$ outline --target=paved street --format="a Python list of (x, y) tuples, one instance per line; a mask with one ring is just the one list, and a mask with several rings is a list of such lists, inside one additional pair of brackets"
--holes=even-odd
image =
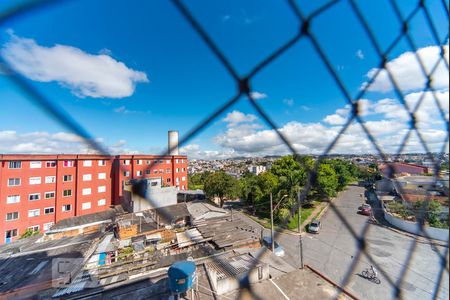
[[(414, 244), (415, 238), (409, 236), (378, 225), (367, 224), (368, 217), (356, 214), (357, 208), (365, 200), (359, 196), (365, 190), (361, 187), (351, 186), (334, 201), (338, 211), (356, 234), (361, 235), (367, 226), (367, 230), (364, 235), (370, 255), (377, 265), (380, 266), (379, 273), (381, 280), (381, 284), (377, 285), (358, 275), (364, 269), (370, 266), (370, 260), (362, 254), (358, 263), (352, 271), (351, 267), (359, 253), (355, 237), (351, 233), (345, 226), (343, 221), (334, 210), (329, 208), (321, 220), (323, 226), (319, 235), (305, 234), (303, 238), (304, 254), (304, 262), (319, 270), (337, 282), (342, 283), (348, 274), (349, 281), (347, 287), (363, 299), (383, 299), (396, 298), (393, 293), (404, 268), (407, 264), (407, 272), (401, 290), (404, 299), (433, 299), (435, 287), (438, 283), (440, 267), (438, 252), (444, 255), (446, 248), (441, 246), (433, 246), (422, 240), (416, 244), (413, 257), (409, 257), (410, 250)], [(298, 265), (299, 259), (298, 236), (283, 234), (278, 234), (277, 240), (285, 249), (287, 253), (285, 258), (289, 263)], [(444, 272), (439, 299), (448, 299), (448, 273)], [(391, 279), (392, 285), (387, 278)], [(266, 234), (270, 234), (266, 229)]]

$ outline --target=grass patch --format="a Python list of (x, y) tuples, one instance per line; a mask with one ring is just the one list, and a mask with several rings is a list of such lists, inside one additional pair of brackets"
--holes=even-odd
[[(302, 206), (301, 213), (301, 223), (303, 223), (311, 214), (318, 204), (320, 204), (320, 202), (318, 201), (313, 201), (310, 205), (306, 206)], [(290, 230), (297, 229), (298, 227), (298, 211), (294, 216), (294, 217), (290, 219), (289, 223), (287, 225), (288, 229), (292, 229)]]

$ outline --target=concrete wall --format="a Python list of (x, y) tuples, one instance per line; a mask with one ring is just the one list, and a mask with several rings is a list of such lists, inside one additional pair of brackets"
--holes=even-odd
[[(394, 226), (407, 232), (412, 233), (418, 235), (424, 236), (423, 232), (421, 232), (418, 226), (418, 222), (410, 222), (394, 216), (389, 213), (384, 209), (384, 216), (387, 221)], [(444, 241), (448, 241), (449, 237), (449, 233), (448, 229), (443, 229), (426, 226), (425, 225), (424, 230), (429, 237), (433, 239)]]
[[(146, 194), (146, 198), (143, 198), (135, 194), (132, 194), (133, 208), (133, 212), (138, 212), (144, 210), (162, 207), (177, 204), (177, 189), (174, 187), (166, 187), (164, 188), (149, 188)], [(151, 203), (149, 200), (147, 199), (151, 199)]]

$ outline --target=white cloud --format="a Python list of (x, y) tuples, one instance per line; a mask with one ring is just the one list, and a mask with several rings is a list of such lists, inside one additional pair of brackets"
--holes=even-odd
[[(426, 79), (422, 71), (419, 63), (415, 55), (420, 57), (428, 74), (431, 71), (440, 58), (441, 47), (437, 46), (430, 46), (418, 49), (415, 53), (411, 52), (406, 52), (387, 63), (386, 67), (390, 72), (401, 90), (406, 91), (416, 91), (425, 88), (426, 84)], [(448, 89), (449, 85), (449, 77), (448, 70), (442, 60), (439, 64), (432, 77), (432, 87), (436, 89)], [(385, 92), (393, 91), (393, 87), (389, 78), (388, 72), (382, 69), (369, 88), (370, 91)], [(374, 67), (365, 76), (370, 79), (373, 78), (379, 69)], [(449, 58), (449, 47), (445, 44), (445, 58), (448, 64)], [(361, 88), (365, 87), (369, 82), (365, 82)]]
[(363, 60), (365, 57), (365, 56), (362, 50), (360, 49), (358, 49), (356, 53), (356, 55), (359, 59)]
[(147, 76), (144, 72), (136, 71), (128, 67), (122, 62), (116, 60), (110, 56), (104, 51), (100, 54), (96, 55), (87, 53), (80, 49), (70, 46), (56, 44), (52, 47), (47, 47), (39, 45), (35, 40), (16, 36), (11, 31), (11, 39), (5, 43), (0, 52), (4, 59), (19, 73), (32, 80), (43, 82), (57, 82), (62, 86), (70, 89), (73, 94), (79, 97), (87, 97), (100, 98), (104, 97), (113, 98), (121, 98), (130, 96), (134, 93), (136, 83), (148, 82)]
[[(232, 156), (277, 155), (281, 155), (289, 153), (288, 147), (282, 143), (275, 130), (262, 128), (255, 118), (246, 118), (246, 114), (238, 111), (234, 111), (229, 121), (236, 120), (224, 133), (218, 134), (213, 141), (224, 150), (223, 152), (217, 151), (222, 158), (228, 154)], [(393, 99), (386, 98), (375, 101), (362, 99), (360, 103), (360, 110), (366, 127), (384, 152), (395, 153), (399, 148), (409, 129), (409, 117), (400, 103)], [(334, 114), (326, 116), (321, 123), (303, 123), (295, 121), (288, 122), (278, 130), (285, 135), (299, 153), (321, 154), (337, 135), (349, 117), (351, 110), (351, 106), (347, 105), (342, 108), (336, 110)], [(445, 123), (439, 115), (433, 96), (431, 92), (419, 92), (406, 95), (404, 100), (413, 108), (417, 103), (419, 98), (423, 97), (423, 101), (416, 115), (420, 132), (431, 151), (441, 151), (446, 138), (447, 129)], [(331, 153), (376, 153), (375, 148), (361, 127), (360, 123), (353, 122), (339, 139)], [(411, 135), (403, 152), (423, 152), (424, 148), (416, 135)], [(448, 120), (449, 110), (448, 91), (437, 91), (436, 96)], [(215, 152), (210, 152), (208, 157), (213, 156)], [(200, 149), (196, 149), (199, 155)], [(446, 149), (448, 153), (448, 144)]]
[[(93, 153), (98, 152), (94, 149), (93, 149), (79, 136), (75, 134), (67, 132), (59, 132), (55, 133), (43, 132), (34, 132), (18, 133), (17, 131), (9, 130), (0, 131), (0, 153), (13, 153), (54, 154), (60, 154), (64, 153), (71, 154), (82, 153), (80, 154)], [(102, 144), (110, 154), (125, 153), (132, 153), (137, 152), (125, 147), (127, 143), (125, 140), (120, 140), (112, 145), (110, 146), (103, 144), (103, 138), (96, 138), (95, 141)]]
[(324, 118), (323, 121), (328, 124), (333, 125), (342, 125), (346, 123), (347, 122), (347, 118), (340, 116), (342, 115), (336, 114), (332, 114), (334, 115), (329, 115)]
[(252, 122), (256, 120), (257, 118), (255, 115), (251, 114), (245, 114), (239, 111), (235, 110), (227, 114), (227, 116), (222, 120), (225, 122), (230, 123), (227, 125), (232, 126), (236, 125), (240, 123)]
[(291, 107), (295, 104), (294, 99), (290, 98), (285, 98), (284, 100), (283, 98), (283, 103), (288, 106)]
[(256, 100), (263, 99), (268, 97), (268, 95), (264, 93), (256, 91), (250, 93), (251, 97)]
[(347, 105), (343, 108), (337, 109), (335, 113), (336, 114), (328, 115), (322, 121), (330, 125), (342, 125), (346, 123), (351, 109), (350, 105)]
[(125, 114), (147, 114), (151, 112), (149, 111), (131, 110), (126, 108), (126, 106), (121, 106), (117, 108), (116, 107), (113, 111), (116, 113)]

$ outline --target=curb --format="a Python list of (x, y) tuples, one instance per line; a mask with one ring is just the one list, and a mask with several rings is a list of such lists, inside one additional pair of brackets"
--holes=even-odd
[(327, 276), (325, 275), (319, 271), (306, 264), (305, 265), (306, 269), (307, 268), (322, 278), (335, 287), (341, 292), (353, 299), (355, 300), (359, 300), (361, 299), (345, 288), (341, 287)]

